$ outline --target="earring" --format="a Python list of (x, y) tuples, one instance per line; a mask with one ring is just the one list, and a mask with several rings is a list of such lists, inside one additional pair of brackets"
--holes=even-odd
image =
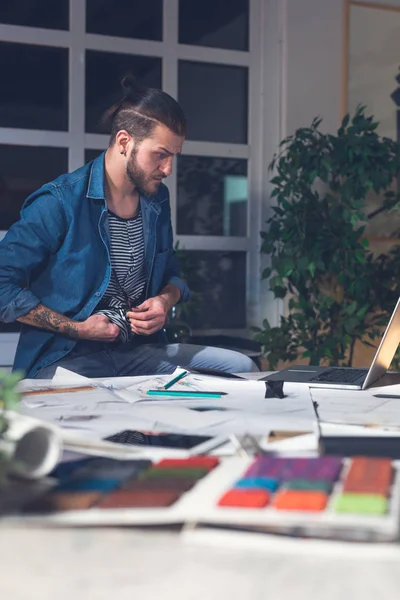
[(126, 152), (123, 150), (119, 152), (121, 153), (119, 154), (126, 156)]

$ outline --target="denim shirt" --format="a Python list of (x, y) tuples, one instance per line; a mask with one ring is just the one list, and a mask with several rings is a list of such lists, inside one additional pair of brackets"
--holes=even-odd
[[(91, 315), (102, 297), (109, 283), (111, 270), (107, 207), (104, 190), (104, 152), (98, 158), (72, 173), (62, 175), (29, 196), (22, 207), (20, 220), (12, 226), (0, 244), (0, 321), (13, 322), (36, 307), (39, 303), (76, 321), (83, 321)], [(179, 277), (179, 266), (174, 252), (168, 189), (162, 183), (155, 198), (140, 197), (145, 247), (146, 298), (155, 297), (168, 282), (178, 287), (181, 294), (180, 302), (189, 299), (189, 291), (184, 281)], [(13, 369), (22, 369), (28, 377), (34, 377), (40, 369), (66, 356), (77, 342), (59, 333), (23, 324)]]

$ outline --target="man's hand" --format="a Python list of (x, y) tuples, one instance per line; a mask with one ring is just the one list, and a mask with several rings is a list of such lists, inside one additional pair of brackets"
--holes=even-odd
[(152, 298), (147, 299), (143, 303), (127, 312), (126, 315), (129, 319), (132, 332), (138, 335), (150, 335), (160, 330), (164, 325), (167, 314), (171, 307), (169, 302), (163, 296), (157, 296)]
[(106, 342), (112, 342), (116, 341), (120, 333), (120, 330), (118, 326), (110, 321), (105, 315), (97, 314), (99, 315), (93, 315), (84, 321), (77, 323), (79, 338)]

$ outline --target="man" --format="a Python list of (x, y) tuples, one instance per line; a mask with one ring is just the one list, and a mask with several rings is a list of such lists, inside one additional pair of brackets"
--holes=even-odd
[(95, 160), (74, 172), (60, 176), (28, 197), (21, 211), (21, 219), (13, 225), (0, 245), (0, 319), (5, 322), (20, 321), (23, 325), (14, 365), (14, 369), (22, 369), (28, 377), (51, 378), (59, 365), (89, 377), (95, 377), (171, 373), (177, 365), (196, 368), (214, 368), (232, 371), (257, 370), (253, 362), (242, 354), (226, 350), (187, 344), (166, 344), (162, 330), (168, 312), (175, 304), (189, 299), (189, 290), (180, 277), (173, 246), (168, 189), (161, 183), (171, 172), (173, 158), (181, 152), (186, 130), (185, 118), (179, 104), (167, 94), (159, 90), (139, 87), (126, 77), (123, 82), (125, 92), (121, 101), (109, 109), (106, 116), (111, 126), (109, 149)]

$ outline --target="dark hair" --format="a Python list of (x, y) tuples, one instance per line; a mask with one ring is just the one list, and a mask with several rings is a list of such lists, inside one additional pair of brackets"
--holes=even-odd
[(104, 114), (101, 120), (102, 125), (111, 130), (109, 146), (115, 143), (117, 131), (125, 130), (133, 136), (138, 142), (150, 136), (157, 124), (163, 124), (175, 134), (184, 137), (186, 133), (186, 119), (182, 109), (176, 100), (164, 91), (155, 88), (141, 87), (132, 76), (126, 76), (120, 81), (123, 89), (123, 96), (121, 100), (109, 108)]

